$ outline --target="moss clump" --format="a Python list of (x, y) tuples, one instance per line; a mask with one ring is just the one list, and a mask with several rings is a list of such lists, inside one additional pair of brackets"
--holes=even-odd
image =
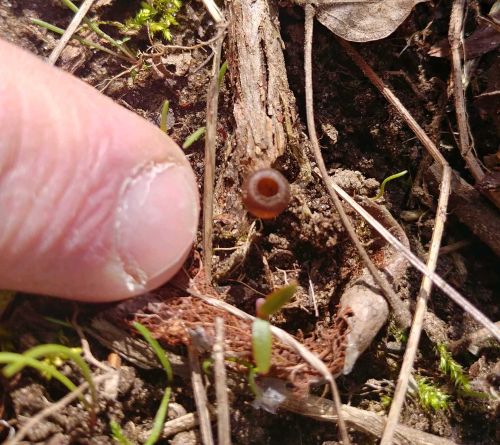
[(145, 1), (141, 3), (141, 7), (134, 17), (127, 20), (123, 30), (127, 33), (137, 33), (145, 28), (153, 35), (160, 33), (166, 41), (172, 41), (172, 35), (169, 28), (178, 24), (175, 17), (182, 5), (182, 0), (152, 0), (148, 2)]

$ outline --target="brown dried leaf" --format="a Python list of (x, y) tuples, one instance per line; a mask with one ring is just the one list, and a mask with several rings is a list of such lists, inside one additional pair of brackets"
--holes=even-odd
[(372, 2), (360, 3), (346, 3), (332, 4), (325, 6), (318, 6), (316, 15), (317, 19), (325, 26), (335, 34), (349, 41), (362, 42), (377, 40), (384, 38), (394, 32), (399, 25), (406, 19), (416, 4), (428, 0), (381, 0)]
[[(466, 60), (473, 59), (496, 49), (500, 44), (500, 33), (498, 30), (498, 23), (500, 23), (500, 1), (496, 1), (488, 15), (492, 22), (482, 21), (474, 32), (464, 40), (464, 56)], [(440, 41), (429, 50), (428, 54), (433, 57), (448, 57), (450, 51), (448, 39), (446, 38)], [(493, 26), (496, 22), (497, 27)]]

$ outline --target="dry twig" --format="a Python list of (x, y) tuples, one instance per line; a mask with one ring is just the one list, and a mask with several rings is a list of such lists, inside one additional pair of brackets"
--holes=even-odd
[[(483, 348), (490, 344), (493, 338), (490, 332), (487, 329), (483, 328), (468, 334), (464, 336), (458, 340), (451, 342), (448, 346), (450, 351), (454, 354), (466, 349), (474, 355), (478, 355), (479, 351)], [(500, 321), (498, 321), (494, 324), (500, 328)]]
[(222, 14), (212, 0), (203, 0), (206, 6), (216, 22), (218, 27), (222, 29), (220, 37), (214, 44), (214, 54), (210, 84), (208, 89), (207, 98), (206, 125), (205, 148), (205, 165), (204, 182), (203, 205), (203, 248), (207, 283), (210, 283), (212, 275), (212, 265), (213, 209), (214, 182), (215, 166), (216, 132), (219, 91), (218, 82), (218, 75), (220, 67), (222, 44), (225, 34), (226, 25)]
[(305, 49), (304, 62), (306, 91), (306, 107), (307, 125), (314, 156), (321, 173), (324, 182), (344, 226), (364, 263), (372, 275), (377, 285), (381, 288), (391, 307), (394, 313), (395, 319), (402, 328), (407, 328), (410, 324), (411, 316), (408, 309), (395, 293), (385, 277), (379, 272), (371, 260), (363, 246), (359, 240), (351, 223), (342, 206), (341, 202), (332, 186), (321, 152), (317, 138), (314, 120), (314, 114), (312, 89), (312, 64), (311, 60), (312, 44), (313, 23), (315, 12), (314, 7), (309, 4), (305, 6), (306, 19), (305, 26)]
[[(89, 382), (84, 382), (74, 390), (56, 402), (39, 412), (20, 428), (14, 438), (4, 443), (4, 445), (18, 445), (24, 438), (39, 422), (63, 409), (87, 390), (89, 386)], [(113, 376), (118, 371), (112, 371), (110, 372), (93, 378), (93, 382), (96, 384), (101, 382)]]
[(55, 65), (60, 55), (71, 38), (76, 31), (81, 22), (84, 18), (88, 11), (91, 7), (95, 0), (84, 0), (80, 7), (67, 28), (64, 33), (59, 40), (56, 46), (52, 51), (47, 60), (50, 65)]
[[(426, 276), (424, 276), (417, 301), (413, 321), (397, 383), (386, 425), (384, 429), (384, 433), (381, 441), (381, 445), (391, 445), (405, 398), (409, 380), (418, 348), (421, 333), (427, 309), (427, 301), (430, 296), (432, 287), (432, 281)], [(435, 223), (427, 265), (428, 270), (434, 272), (436, 267), (446, 218), (446, 210), (450, 191), (451, 171), (449, 165), (443, 165), (443, 179), (436, 216)]]
[[(337, 422), (336, 409), (330, 400), (310, 395), (305, 398), (301, 398), (293, 395), (285, 389), (280, 389), (281, 393), (286, 396), (281, 407), (293, 412), (321, 421), (332, 422)], [(380, 437), (382, 433), (384, 425), (384, 418), (377, 414), (347, 405), (342, 405), (342, 414), (349, 426), (355, 429), (371, 436)], [(455, 445), (453, 441), (398, 424), (395, 434), (393, 443), (396, 445)]]
[(480, 182), (484, 175), (484, 173), (477, 159), (474, 155), (472, 143), (470, 135), (470, 130), (467, 119), (467, 115), (462, 77), (461, 49), (463, 48), (462, 41), (463, 43), (462, 33), (463, 29), (465, 0), (454, 0), (452, 8), (449, 29), (449, 38), (452, 60), (452, 67), (453, 91), (459, 136), (460, 152), (476, 182)]
[(214, 20), (217, 24), (220, 24), (225, 21), (224, 15), (223, 14), (220, 10), (219, 8), (214, 1), (215, 0), (202, 0), (206, 8)]
[[(454, 0), (452, 7), (450, 20), (448, 37), (450, 46), (452, 66), (452, 71), (453, 91), (459, 138), (460, 153), (477, 184), (481, 182), (485, 175), (482, 166), (475, 155), (472, 137), (470, 130), (465, 100), (465, 96), (462, 69), (462, 56), (465, 59), (463, 40), (464, 12), (466, 0)], [(487, 190), (482, 192), (500, 209), (500, 199), (498, 194)]]
[(92, 365), (106, 372), (110, 372), (114, 370), (102, 362), (96, 359), (92, 352), (88, 341), (83, 330), (79, 324), (77, 320), (78, 316), (78, 305), (74, 304), (73, 308), (74, 308), (73, 314), (71, 322), (76, 332), (80, 339), (81, 344), (85, 360)]
[[(382, 80), (364, 60), (358, 52), (345, 40), (339, 39), (340, 43), (356, 64), (384, 96), (396, 109), (399, 114), (407, 123), (430, 154), (442, 169), (442, 179), (434, 230), (426, 270), (433, 274), (436, 266), (443, 233), (451, 185), (451, 170), (448, 164), (435, 145), (391, 90), (384, 84)], [(389, 445), (392, 440), (406, 394), (411, 371), (416, 354), (427, 308), (427, 301), (431, 293), (432, 281), (427, 275), (423, 277), (409, 338), (391, 407), (381, 444)]]
[(224, 319), (218, 316), (215, 321), (215, 342), (213, 348), (214, 367), (217, 407), (218, 445), (231, 445), (230, 424), (228, 394), (225, 363), (224, 362), (224, 351), (225, 347), (224, 332)]
[(375, 219), (361, 206), (341, 188), (335, 182), (331, 181), (332, 186), (341, 197), (349, 203), (356, 211), (361, 216), (386, 240), (395, 248), (399, 250), (404, 257), (418, 270), (427, 277), (438, 287), (453, 301), (482, 325), (500, 342), (500, 329), (492, 321), (476, 308), (464, 297), (437, 274), (429, 270), (426, 265), (422, 262), (405, 246)]
[(207, 404), (207, 397), (202, 378), (201, 370), (199, 362), (199, 356), (195, 346), (189, 344), (188, 349), (188, 355), (191, 372), (191, 379), (193, 390), (200, 426), (201, 436), (203, 445), (214, 445), (214, 439), (213, 441), (210, 415)]

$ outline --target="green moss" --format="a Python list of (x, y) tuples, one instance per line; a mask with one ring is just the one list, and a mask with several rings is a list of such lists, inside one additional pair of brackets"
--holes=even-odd
[(418, 399), (422, 407), (427, 410), (440, 411), (448, 408), (449, 404), (449, 395), (436, 386), (427, 378), (417, 377), (418, 395)]
[(182, 1), (178, 0), (153, 0), (150, 2), (141, 2), (141, 7), (134, 17), (129, 19), (125, 22), (124, 31), (130, 33), (130, 32), (137, 33), (146, 27), (152, 35), (161, 34), (166, 41), (171, 41), (172, 37), (169, 27), (178, 25), (175, 17), (182, 5)]

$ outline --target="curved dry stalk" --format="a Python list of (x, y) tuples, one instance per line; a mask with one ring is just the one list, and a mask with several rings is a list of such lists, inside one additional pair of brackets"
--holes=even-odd
[(215, 3), (214, 0), (202, 0), (206, 8), (216, 23), (219, 24), (225, 21), (224, 15), (223, 14), (219, 8)]
[(500, 328), (495, 325), (492, 321), (476, 308), (464, 297), (441, 277), (434, 272), (430, 271), (424, 263), (419, 259), (405, 246), (375, 219), (339, 186), (335, 182), (331, 181), (332, 186), (341, 197), (353, 207), (355, 211), (382, 236), (387, 241), (395, 248), (399, 250), (404, 257), (418, 270), (427, 277), (453, 301), (478, 322), (490, 331), (494, 337), (500, 342)]
[[(427, 309), (427, 302), (432, 290), (432, 281), (426, 276), (424, 276), (417, 301), (414, 317), (398, 380), (380, 445), (390, 445), (392, 442), (406, 395), (409, 379), (411, 374), (417, 351), (425, 316)], [(434, 272), (439, 255), (439, 251), (445, 223), (446, 219), (446, 210), (450, 191), (451, 177), (451, 168), (446, 164), (443, 168), (443, 180), (439, 200), (427, 266), (428, 270)]]
[(199, 354), (194, 345), (188, 345), (188, 358), (191, 371), (191, 380), (200, 427), (201, 436), (203, 445), (214, 445), (214, 442), (212, 432), (210, 415), (207, 404), (207, 396), (203, 382), (201, 369), (199, 361)]
[(388, 281), (377, 269), (359, 240), (351, 223), (343, 208), (340, 200), (331, 184), (332, 181), (328, 180), (329, 176), (320, 149), (316, 133), (314, 118), (312, 78), (312, 64), (311, 60), (312, 44), (313, 23), (315, 12), (314, 7), (310, 5), (305, 5), (305, 47), (304, 60), (306, 107), (307, 125), (314, 156), (324, 182), (344, 226), (359, 255), (372, 275), (377, 285), (381, 288), (393, 311), (398, 324), (405, 329), (410, 326), (411, 315), (408, 309), (395, 293)]
[(231, 445), (230, 422), (229, 410), (228, 393), (226, 373), (224, 358), (224, 319), (218, 316), (215, 321), (215, 342), (213, 348), (214, 369), (217, 406), (218, 445)]
[[(449, 28), (448, 37), (450, 48), (452, 67), (452, 75), (454, 103), (459, 136), (459, 147), (461, 155), (464, 160), (467, 167), (477, 183), (481, 182), (485, 175), (483, 168), (474, 152), (474, 143), (468, 121), (463, 80), (462, 57), (465, 58), (463, 42), (464, 8), (466, 4), (466, 0), (454, 0), (452, 7)], [(487, 190), (483, 193), (500, 209), (500, 199), (498, 194)]]
[[(429, 153), (442, 168), (442, 179), (438, 205), (428, 262), (426, 270), (432, 274), (434, 273), (439, 255), (439, 251), (444, 230), (447, 208), (451, 187), (451, 169), (445, 159), (432, 141), (399, 100), (353, 47), (346, 41), (339, 39), (340, 43), (362, 71), (396, 109), (417, 136)], [(408, 383), (415, 358), (427, 308), (427, 301), (430, 295), (432, 287), (432, 278), (426, 274), (422, 281), (411, 330), (390, 411), (381, 442), (381, 445), (391, 445), (406, 394)]]
[(474, 155), (469, 126), (467, 120), (467, 113), (465, 103), (465, 98), (463, 86), (462, 75), (461, 51), (463, 38), (462, 34), (464, 18), (463, 16), (465, 0), (454, 0), (452, 7), (449, 29), (449, 40), (451, 53), (452, 67), (453, 91), (459, 136), (460, 152), (469, 170), (477, 183), (484, 177), (484, 173), (477, 159)]
[(52, 51), (47, 60), (50, 65), (55, 65), (55, 64), (65, 47), (76, 31), (81, 22), (84, 18), (88, 11), (91, 7), (95, 0), (84, 0), (84, 1), (79, 8), (77, 13), (74, 16), (69, 25), (62, 36), (59, 40), (56, 46)]
[[(321, 153), (315, 130), (313, 105), (312, 91), (312, 63), (311, 58), (312, 48), (313, 30), (315, 11), (314, 7), (309, 4), (305, 6), (305, 34), (304, 63), (306, 90), (306, 104), (307, 124), (311, 143), (316, 161), (320, 169), (323, 179), (332, 198), (338, 213), (351, 239), (355, 245), (361, 257), (372, 274), (376, 282), (383, 290), (393, 308), (398, 301), (402, 306), (399, 310), (395, 310), (398, 323), (404, 327), (408, 327), (409, 319), (409, 313), (395, 294), (387, 281), (382, 278), (373, 264), (358, 238), (353, 227), (348, 218), (336, 193), (329, 187), (326, 179), (328, 175)], [(341, 402), (335, 382), (332, 377), (331, 381), (332, 391), (338, 414), (338, 422), (343, 444), (348, 445), (350, 441), (345, 422), (341, 414)], [(408, 313), (405, 315), (405, 308)]]
[(222, 44), (225, 34), (224, 30), (215, 44), (210, 85), (208, 89), (207, 98), (206, 125), (205, 148), (205, 164), (204, 181), (203, 204), (203, 248), (206, 279), (209, 284), (212, 278), (212, 258), (213, 252), (212, 248), (213, 228), (213, 211), (214, 181), (216, 154), (216, 137), (217, 115), (219, 91), (218, 82), (218, 74), (220, 67)]
[[(79, 386), (73, 391), (69, 393), (58, 401), (50, 405), (46, 408), (42, 410), (34, 416), (18, 430), (17, 434), (12, 439), (7, 441), (4, 445), (18, 445), (30, 431), (40, 422), (46, 418), (61, 410), (68, 405), (74, 400), (82, 395), (89, 387), (89, 383), (86, 381)], [(105, 374), (93, 378), (94, 383), (98, 383), (107, 379), (114, 375), (118, 371), (112, 371)]]

